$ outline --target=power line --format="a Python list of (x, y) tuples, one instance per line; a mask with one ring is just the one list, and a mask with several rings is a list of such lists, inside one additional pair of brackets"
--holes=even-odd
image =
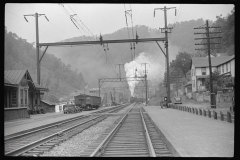
[[(78, 19), (84, 25), (85, 28), (87, 28), (88, 32), (92, 34), (92, 36), (94, 37), (94, 34), (85, 26), (84, 23), (81, 21), (81, 19), (77, 16)], [(109, 61), (110, 63), (114, 63), (114, 62), (112, 62), (113, 61), (112, 58), (110, 57), (110, 61)], [(73, 11), (73, 13), (74, 13), (77, 15), (73, 10), (73, 9), (68, 5), (69, 8)], [(78, 24), (82, 29), (84, 31), (80, 24)], [(76, 23), (79, 23), (75, 19)], [(106, 59), (107, 59), (107, 53), (106, 53)], [(112, 64), (109, 64), (112, 65)], [(104, 50), (105, 51), (105, 49)], [(101, 52), (101, 51), (100, 51)], [(114, 69), (115, 70), (115, 69)], [(116, 71), (115, 72), (116, 72)]]
[[(74, 16), (71, 16), (71, 15), (64, 6), (62, 3), (61, 5), (64, 9), (65, 13), (69, 15), (71, 20), (73, 19), (78, 25), (79, 26), (80, 26), (83, 31), (84, 32), (85, 32), (83, 28), (81, 26), (77, 21), (76, 19), (72, 18)], [(113, 72), (114, 70), (116, 74), (117, 73), (113, 67), (114, 66), (110, 66), (112, 65), (111, 62), (112, 61), (108, 61), (111, 63), (106, 63), (110, 65), (109, 67), (113, 69)], [(85, 26), (78, 16), (77, 17), (81, 23), (86, 27), (84, 28), (87, 28), (90, 33), (94, 36), (90, 30)], [(103, 55), (104, 57), (104, 54), (97, 48), (98, 50), (98, 52), (99, 50), (101, 54), (102, 53), (102, 55), (100, 54), (101, 57)], [(71, 8), (69, 5), (68, 6), (75, 14), (73, 15), (77, 15)], [(87, 36), (86, 35), (86, 39), (89, 40)], [(73, 21), (71, 21), (75, 24), (73, 25), (76, 25)], [(96, 49), (94, 45), (93, 47), (95, 49)], [(80, 30), (79, 31), (83, 34)], [(107, 57), (107, 54), (106, 55)]]

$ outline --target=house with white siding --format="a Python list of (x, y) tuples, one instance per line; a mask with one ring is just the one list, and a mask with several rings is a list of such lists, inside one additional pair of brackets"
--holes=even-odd
[[(206, 79), (209, 75), (209, 64), (208, 57), (194, 57), (192, 58), (191, 69), (191, 74), (192, 86), (192, 90), (193, 94), (198, 92), (201, 91), (206, 91), (205, 85), (205, 81)], [(233, 56), (227, 56), (211, 57), (211, 61), (212, 71), (213, 72), (216, 70), (218, 70), (222, 76), (228, 76), (235, 77), (235, 55), (231, 55)]]

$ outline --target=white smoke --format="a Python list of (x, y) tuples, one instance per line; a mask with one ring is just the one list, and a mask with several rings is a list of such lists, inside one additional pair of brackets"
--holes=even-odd
[[(147, 76), (147, 80), (150, 80), (153, 85), (157, 85), (163, 79), (164, 69), (165, 71), (165, 66), (163, 63), (162, 65), (155, 59), (156, 57), (156, 55), (152, 55), (148, 53), (144, 52), (143, 52), (139, 54), (139, 56), (132, 61), (128, 63), (126, 63), (124, 67), (126, 72), (126, 77), (135, 77), (135, 73), (138, 77), (142, 76), (140, 77), (144, 76), (145, 64), (142, 63), (148, 63), (146, 64)], [(134, 96), (134, 92), (135, 86), (141, 81), (128, 81), (129, 88), (131, 93), (131, 96)]]

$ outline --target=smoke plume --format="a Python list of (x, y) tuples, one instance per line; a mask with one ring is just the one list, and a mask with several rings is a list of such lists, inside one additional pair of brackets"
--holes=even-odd
[[(150, 54), (145, 52), (143, 52), (139, 54), (139, 56), (132, 61), (128, 63), (127, 62), (124, 66), (126, 74), (126, 77), (135, 77), (135, 75), (140, 76), (144, 76), (145, 74), (145, 64), (143, 63), (148, 63), (146, 64), (147, 76), (147, 80), (150, 80), (153, 85), (158, 85), (161, 80), (162, 80), (164, 72), (165, 67), (164, 64), (160, 64), (159, 61), (156, 61), (156, 56)], [(131, 93), (131, 96), (134, 96), (134, 92), (135, 86), (140, 82), (138, 81), (128, 81), (129, 88)]]

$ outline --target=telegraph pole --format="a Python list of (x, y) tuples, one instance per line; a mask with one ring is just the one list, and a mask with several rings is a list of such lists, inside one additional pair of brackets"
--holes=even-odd
[[(206, 20), (206, 27), (202, 27), (194, 28), (195, 29), (205, 29), (206, 31), (206, 33), (193, 33), (196, 34), (205, 34), (206, 36), (206, 38), (195, 38), (195, 40), (202, 39), (207, 39), (207, 43), (194, 44), (197, 45), (207, 45), (207, 48), (194, 49), (197, 50), (208, 50), (208, 56), (209, 66), (210, 82), (210, 90), (211, 94), (210, 92), (211, 102), (211, 108), (216, 108), (216, 100), (213, 92), (213, 88), (212, 73), (211, 61), (210, 44), (222, 44), (220, 43), (210, 43), (210, 39), (223, 38), (221, 37), (210, 37), (209, 34), (216, 33), (222, 33), (220, 32), (209, 32), (209, 28), (221, 28), (220, 26), (214, 27), (209, 27), (208, 20)], [(215, 48), (213, 49), (217, 49), (219, 48)]]
[(115, 64), (119, 66), (119, 70), (120, 80), (121, 82), (121, 73), (120, 66), (124, 66), (124, 64)]
[[(155, 8), (154, 11), (154, 17), (155, 15), (155, 10), (159, 9), (164, 11), (165, 27), (166, 28), (161, 28), (161, 32), (163, 33), (164, 31), (165, 33), (166, 42), (165, 40), (166, 55), (167, 71), (167, 101), (169, 104), (171, 100), (170, 99), (170, 85), (169, 70), (169, 60), (168, 45), (168, 33), (171, 33), (171, 29), (173, 28), (168, 28), (167, 25), (167, 10), (172, 9), (174, 9), (175, 8), (175, 15), (176, 17), (176, 7), (174, 7), (166, 8), (166, 6), (163, 7), (165, 8)], [(170, 31), (167, 30), (170, 29)]]
[(26, 16), (33, 16), (35, 17), (36, 29), (36, 56), (37, 72), (37, 82), (40, 86), (40, 62), (41, 60), (39, 58), (39, 36), (38, 21), (38, 17), (44, 15), (47, 21), (49, 21), (45, 14), (40, 14), (36, 13), (34, 14), (28, 15), (24, 15), (25, 20), (28, 22), (26, 18)]
[(147, 90), (148, 92), (147, 87), (148, 89), (147, 85), (148, 87), (147, 82), (147, 75), (146, 64), (149, 64), (150, 67), (150, 64), (148, 63), (141, 63), (141, 65), (144, 64), (145, 66), (145, 71), (144, 69), (145, 77), (144, 75), (145, 79), (146, 91), (146, 107), (148, 102), (147, 95)]

